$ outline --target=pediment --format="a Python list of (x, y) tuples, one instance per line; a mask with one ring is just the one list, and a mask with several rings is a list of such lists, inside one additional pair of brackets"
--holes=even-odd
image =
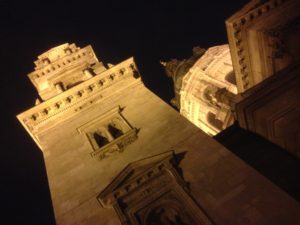
[[(123, 169), (109, 185), (99, 194), (98, 199), (102, 207), (114, 209), (119, 217), (121, 224), (126, 225), (134, 224), (139, 225), (164, 224), (166, 217), (170, 224), (177, 224), (212, 225), (211, 221), (192, 199), (187, 192), (186, 183), (181, 177), (176, 168), (182, 154), (175, 155), (173, 151), (169, 151), (164, 153), (133, 162)], [(164, 212), (163, 216), (160, 215)]]
[(97, 197), (101, 203), (101, 199), (105, 199), (107, 196), (128, 185), (134, 180), (138, 179), (150, 170), (157, 165), (163, 163), (165, 167), (166, 166), (170, 165), (172, 159), (174, 155), (174, 151), (169, 151), (153, 156), (136, 161), (133, 162), (127, 165), (114, 179)]

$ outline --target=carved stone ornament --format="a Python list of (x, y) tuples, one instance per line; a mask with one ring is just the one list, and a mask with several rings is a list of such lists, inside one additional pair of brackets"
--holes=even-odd
[(77, 129), (79, 133), (84, 133), (88, 139), (94, 151), (90, 153), (92, 157), (101, 160), (116, 152), (123, 152), (124, 148), (133, 142), (137, 139), (137, 129), (132, 127), (122, 115), (121, 112), (123, 110), (121, 107), (117, 107), (92, 120), (78, 128)]
[(162, 224), (167, 225), (211, 225), (213, 224), (205, 214), (190, 196), (188, 192), (187, 184), (179, 174), (176, 167), (177, 161), (176, 156), (172, 150), (164, 153), (137, 161), (131, 163), (121, 171), (121, 172), (97, 197), (101, 205), (106, 208), (114, 208), (119, 217), (122, 225), (158, 225)]

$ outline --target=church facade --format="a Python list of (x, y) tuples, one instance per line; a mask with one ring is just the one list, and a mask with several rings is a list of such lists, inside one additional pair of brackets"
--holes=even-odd
[[(191, 59), (179, 61), (175, 67), (174, 65), (175, 59), (165, 63), (165, 69), (168, 76), (173, 77), (175, 97), (172, 101), (173, 105), (177, 107), (182, 115), (210, 136), (214, 136), (234, 123), (234, 117), (230, 106), (221, 100), (221, 98), (224, 94), (235, 95), (238, 93), (236, 83), (229, 47), (228, 45), (222, 45), (209, 48), (207, 51), (200, 48), (194, 48), (194, 53)], [(201, 49), (202, 54), (195, 54), (197, 49)], [(186, 68), (185, 72), (180, 68)]]
[[(215, 135), (237, 121), (242, 128), (258, 134), (285, 149), (290, 153), (298, 157), (300, 156), (300, 148), (299, 87), (299, 73), (300, 51), (298, 43), (300, 37), (299, 20), (300, 15), (297, 9), (300, 8), (300, 2), (296, 0), (278, 0), (260, 1), (252, 0), (239, 11), (226, 20), (226, 26), (228, 37), (229, 45), (217, 46), (210, 48), (202, 53), (193, 63), (189, 63), (195, 54), (188, 60), (179, 61), (174, 70), (174, 59), (165, 64), (167, 75), (173, 77), (175, 97), (173, 103), (179, 110), (181, 114), (202, 130), (211, 136)], [(182, 63), (186, 69), (182, 73)]]
[(299, 111), (300, 103), (299, 74), (300, 52), (299, 44), (300, 32), (299, 20), (300, 16), (299, 10), (300, 4), (298, 0), (272, 0), (268, 1), (251, 1), (238, 12), (228, 19), (226, 23), (229, 43), (239, 94), (236, 98), (233, 110), (236, 114), (236, 118), (241, 127), (257, 134), (282, 147), (295, 156), (300, 157), (300, 116)]
[(128, 59), (116, 65), (107, 67), (97, 59), (90, 45), (81, 49), (74, 45), (65, 44), (49, 50), (38, 58), (35, 71), (28, 75), (40, 94), (37, 105), (16, 116), (43, 152), (55, 215), (56, 223), (65, 225), (72, 224), (182, 224), (257, 224), (299, 224), (300, 205), (277, 187), (183, 117), (144, 86), (133, 58)]
[[(300, 204), (208, 135), (217, 133), (231, 125), (234, 120), (238, 121), (241, 127), (253, 131), (282, 146), (295, 155), (299, 154), (299, 65), (296, 48), (281, 52), (282, 48), (265, 51), (266, 45), (247, 38), (260, 35), (263, 18), (272, 15), (281, 15), (299, 4), (294, 0), (278, 0), (262, 1), (256, 0), (251, 2), (226, 22), (230, 44), (213, 47), (208, 49), (194, 48), (192, 58), (182, 61), (174, 60), (164, 64), (167, 72), (174, 82), (175, 97), (171, 102), (180, 110), (180, 114), (145, 87), (134, 59), (130, 58), (116, 65), (106, 65), (98, 59), (91, 46), (81, 48), (73, 44), (64, 44), (53, 48), (40, 55), (35, 62), (35, 69), (28, 76), (38, 93), (36, 105), (18, 115), (18, 119), (42, 151), (44, 156), (56, 223), (63, 225), (88, 224), (115, 225), (151, 225), (155, 224), (202, 225), (289, 225), (300, 224)], [(293, 13), (284, 20), (284, 29), (294, 29), (297, 16)], [(294, 43), (292, 34), (285, 31), (287, 37), (279, 36), (288, 43)], [(255, 59), (247, 56), (259, 57), (262, 64), (254, 64)], [(270, 32), (263, 32), (264, 41), (269, 39)], [(275, 25), (278, 21), (268, 19), (268, 24)], [(246, 26), (250, 19), (253, 26)], [(256, 47), (262, 51), (252, 52)], [(247, 39), (250, 44), (244, 46)], [(273, 57), (262, 55), (269, 53)]]

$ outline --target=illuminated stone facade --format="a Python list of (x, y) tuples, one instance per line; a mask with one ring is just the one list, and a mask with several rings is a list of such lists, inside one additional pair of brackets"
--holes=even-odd
[(221, 102), (217, 95), (225, 90), (237, 95), (237, 90), (235, 82), (234, 72), (232, 67), (230, 54), (228, 45), (223, 45), (221, 46), (216, 46), (208, 49), (206, 53), (197, 61), (183, 79), (180, 102), (180, 113), (205, 132), (210, 135), (214, 135), (225, 129), (232, 124), (234, 120), (233, 115), (229, 106)]
[[(228, 44), (210, 48), (195, 61), (194, 59), (193, 64), (189, 64), (185, 67), (189, 66), (181, 76), (178, 75), (179, 69), (171, 71), (170, 66), (174, 61), (174, 59), (166, 64), (166, 69), (168, 73), (173, 73), (177, 80), (173, 79), (175, 86), (175, 97), (180, 104), (175, 104), (179, 109), (181, 114), (206, 133), (212, 136), (225, 129), (233, 123), (234, 119), (230, 106), (224, 101), (222, 101), (222, 96), (229, 94), (237, 95), (237, 89), (235, 80), (235, 76), (232, 65), (230, 53)], [(176, 67), (180, 68), (182, 64), (186, 65), (185, 60)], [(178, 77), (180, 77), (180, 84), (178, 81)]]
[[(46, 68), (56, 64), (57, 60), (70, 59), (69, 64), (58, 72), (35, 83), (43, 102), (18, 115), (19, 120), (41, 149), (44, 157), (56, 221), (58, 225), (92, 224), (105, 225), (110, 224), (119, 225), (185, 224), (250, 225), (290, 225), (300, 223), (300, 205), (277, 187), (183, 117), (144, 86), (133, 58), (128, 59), (110, 68), (96, 67), (102, 63), (97, 61), (90, 46), (62, 55), (72, 45), (64, 44), (41, 55), (50, 61)], [(77, 62), (78, 52), (86, 50), (89, 56)], [(60, 82), (63, 84), (61, 93), (56, 92), (55, 85)], [(91, 75), (87, 80), (84, 71), (88, 68)], [(47, 89), (39, 89), (42, 83), (49, 84)]]
[(29, 74), (28, 76), (36, 88), (42, 101), (47, 100), (78, 84), (87, 80), (97, 73), (99, 73), (105, 70), (105, 68), (102, 62), (99, 62), (92, 49), (90, 45), (81, 49), (74, 44), (63, 44), (63, 45), (53, 48), (38, 57), (38, 59), (34, 62), (36, 66), (35, 71)]
[(291, 153), (300, 157), (300, 123), (299, 125), (300, 118), (299, 107), (300, 103), (299, 74), (300, 50), (299, 46), (300, 32), (300, 1), (296, 0), (280, 0), (258, 1), (253, 0), (232, 16), (226, 21), (226, 25), (231, 53), (239, 94), (236, 98), (236, 103), (233, 109), (236, 113), (236, 117), (241, 127), (251, 131), (260, 135), (272, 142), (284, 148)]
[(290, 66), (284, 70), (277, 73), (268, 78), (263, 82), (249, 89), (242, 94), (239, 95), (239, 100), (235, 105), (235, 110), (239, 124), (243, 128), (249, 130), (258, 134), (287, 150), (292, 154), (300, 158), (300, 115), (299, 111), (300, 107), (300, 61), (294, 65)]
[(300, 60), (300, 50), (298, 42), (300, 37), (299, 20), (300, 12), (299, 14), (300, 2), (297, 0), (269, 0), (265, 1), (259, 0), (252, 0), (245, 6), (226, 21), (226, 25), (229, 43), (231, 51), (233, 64), (236, 76), (238, 91), (242, 92), (254, 86), (270, 76), (286, 67), (292, 63)]
[[(291, 153), (300, 157), (299, 115), (298, 111), (299, 105), (299, 92), (297, 76), (300, 57), (299, 39), (300, 35), (299, 21), (300, 15), (300, 0), (252, 0), (228, 19), (226, 23), (229, 45), (217, 46), (210, 48), (196, 60), (188, 64), (185, 60), (174, 64), (175, 60), (168, 62), (165, 66), (168, 75), (173, 74), (175, 98), (172, 102), (179, 109), (181, 114), (206, 133), (212, 136), (223, 130), (237, 120), (242, 128), (249, 130), (262, 136), (272, 142), (286, 149)], [(185, 65), (185, 71), (179, 69)]]

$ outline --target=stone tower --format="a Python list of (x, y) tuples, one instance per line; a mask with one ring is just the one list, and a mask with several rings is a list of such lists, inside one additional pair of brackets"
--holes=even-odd
[(37, 105), (16, 116), (43, 152), (55, 215), (57, 224), (67, 225), (78, 224), (136, 224), (186, 224), (225, 225), (230, 224), (281, 225), (300, 224), (300, 205), (278, 188), (188, 121), (144, 86), (133, 58), (128, 59), (114, 66), (105, 67), (97, 58), (91, 46), (80, 48), (74, 45), (64, 44), (48, 51), (37, 58), (35, 71), (28, 75), (39, 94)]

